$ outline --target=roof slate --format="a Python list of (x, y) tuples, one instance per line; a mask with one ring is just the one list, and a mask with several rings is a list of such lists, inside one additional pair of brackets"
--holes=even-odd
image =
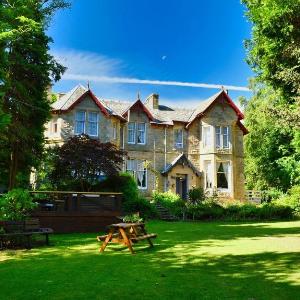
[[(156, 124), (172, 125), (176, 122), (183, 122), (189, 124), (200, 114), (206, 110), (224, 91), (222, 90), (217, 93), (211, 97), (206, 100), (200, 102), (198, 106), (194, 109), (176, 108), (160, 105), (155, 109), (148, 104), (150, 103), (145, 103), (143, 104), (153, 117), (151, 123)], [(53, 110), (66, 110), (71, 107), (74, 102), (86, 92), (89, 90), (82, 85), (78, 85), (70, 91), (59, 99), (59, 100), (52, 104)], [(101, 99), (97, 96), (98, 101), (106, 108), (110, 115), (114, 115), (124, 119), (124, 115), (131, 107), (135, 102), (130, 102), (109, 100)]]

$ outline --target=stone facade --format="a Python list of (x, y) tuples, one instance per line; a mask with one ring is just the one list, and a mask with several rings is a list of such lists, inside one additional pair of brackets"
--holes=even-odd
[(141, 192), (148, 197), (155, 190), (163, 191), (170, 190), (178, 193), (185, 198), (189, 189), (200, 186), (210, 193), (217, 191), (219, 195), (227, 198), (244, 199), (243, 136), (247, 131), (240, 121), (243, 117), (241, 113), (224, 91), (218, 93), (194, 110), (179, 110), (168, 108), (160, 105), (158, 95), (152, 95), (143, 103), (139, 100), (132, 104), (119, 102), (105, 101), (94, 96), (91, 91), (79, 86), (58, 100), (53, 106), (53, 113), (51, 121), (46, 126), (45, 135), (49, 143), (63, 144), (67, 138), (75, 134), (78, 123), (76, 112), (81, 112), (81, 128), (86, 132), (91, 124), (89, 123), (90, 113), (96, 113), (97, 117), (97, 135), (92, 137), (104, 142), (110, 141), (128, 152), (129, 160), (124, 162), (123, 171), (131, 172), (137, 180)]

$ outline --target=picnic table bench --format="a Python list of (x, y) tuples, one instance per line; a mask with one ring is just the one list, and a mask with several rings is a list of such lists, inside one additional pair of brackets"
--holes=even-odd
[(104, 251), (108, 243), (117, 243), (126, 245), (129, 249), (132, 254), (134, 254), (134, 251), (132, 247), (132, 244), (143, 240), (147, 240), (150, 246), (153, 247), (152, 238), (156, 238), (158, 234), (148, 234), (145, 228), (145, 223), (119, 223), (117, 224), (113, 224), (109, 226), (109, 231), (107, 235), (97, 236), (97, 240), (103, 242), (101, 247), (98, 251), (102, 252)]
[(23, 222), (3, 222), (4, 233), (0, 233), (0, 249), (3, 249), (7, 243), (11, 242), (15, 238), (19, 238), (26, 237), (26, 248), (31, 249), (32, 244), (31, 242), (32, 236), (39, 235), (45, 236), (45, 241), (46, 245), (49, 245), (49, 234), (53, 234), (53, 229), (49, 228), (40, 228), (40, 224), (38, 219), (30, 219)]

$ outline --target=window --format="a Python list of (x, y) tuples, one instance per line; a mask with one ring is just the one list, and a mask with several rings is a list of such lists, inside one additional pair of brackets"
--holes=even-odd
[(81, 135), (79, 134), (85, 133), (85, 112), (83, 111), (77, 111), (75, 117), (75, 134), (77, 135)]
[(89, 112), (88, 115), (88, 121), (87, 134), (91, 136), (98, 136), (98, 113), (96, 112)]
[(128, 143), (131, 144), (135, 144), (135, 123), (133, 122), (129, 122), (128, 125)]
[(211, 130), (211, 126), (207, 126), (203, 127), (203, 147), (206, 148), (211, 146), (212, 145)]
[(117, 139), (117, 124), (115, 123), (113, 123), (113, 139)]
[(175, 146), (177, 148), (183, 148), (183, 130), (181, 129), (176, 129), (174, 130)]
[(144, 161), (140, 160), (134, 160), (130, 159), (128, 160), (127, 161), (127, 165), (126, 169), (128, 173), (131, 173), (134, 178), (135, 178), (139, 189), (147, 189), (147, 169), (145, 168)]
[(215, 130), (216, 134), (216, 148), (219, 149), (227, 149), (230, 147), (229, 142), (229, 126), (216, 126)]
[(58, 132), (58, 126), (56, 122), (53, 124), (53, 132), (56, 133)]
[(146, 134), (146, 128), (145, 123), (137, 123), (137, 143), (140, 144), (145, 144), (146, 142), (146, 138), (145, 140)]
[(204, 162), (205, 178), (205, 189), (209, 189), (213, 187), (213, 178), (212, 165), (211, 161), (206, 161)]
[(220, 189), (229, 189), (230, 174), (229, 169), (230, 171), (230, 163), (228, 162), (221, 162), (217, 163), (217, 188)]

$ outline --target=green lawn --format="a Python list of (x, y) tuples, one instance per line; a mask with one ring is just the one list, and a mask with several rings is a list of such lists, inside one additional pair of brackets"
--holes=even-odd
[(31, 250), (5, 251), (0, 252), (0, 299), (7, 299), (205, 299), (300, 299), (300, 221), (265, 223), (229, 223), (213, 222), (185, 223), (181, 222), (171, 223), (153, 221), (148, 223), (148, 231), (158, 233), (154, 248), (149, 249), (146, 242), (140, 243), (135, 247), (137, 253), (133, 256), (124, 247), (117, 245), (109, 245), (104, 253), (98, 253), (99, 244), (95, 240), (95, 234), (75, 234), (53, 235), (51, 241), (53, 246), (36, 248)]

